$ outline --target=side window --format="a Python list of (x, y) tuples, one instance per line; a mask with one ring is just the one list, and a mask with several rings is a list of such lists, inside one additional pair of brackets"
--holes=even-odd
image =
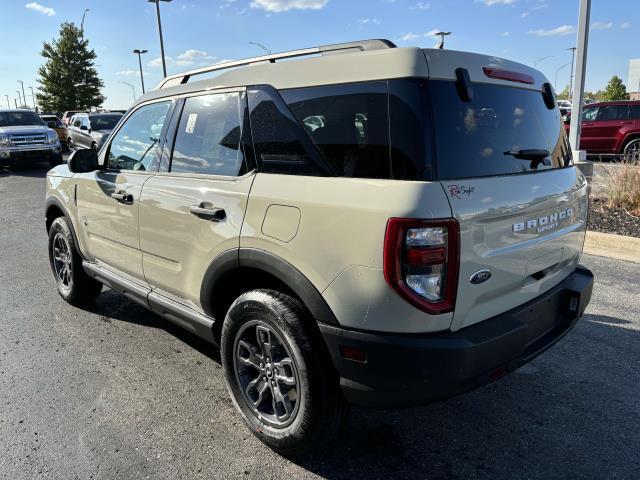
[(300, 124), (320, 151), (325, 161), (338, 176), (365, 178), (392, 178), (390, 152), (387, 82), (368, 82), (363, 83), (336, 85), (285, 90), (280, 93)]
[[(333, 173), (323, 160), (319, 152), (303, 129), (298, 123), (277, 91), (272, 86), (259, 86), (248, 91), (248, 98), (253, 142), (257, 159), (261, 172), (268, 173), (295, 175), (324, 176)], [(318, 126), (322, 120), (318, 119)]]
[(245, 172), (242, 148), (242, 132), (244, 95), (234, 92), (193, 97), (186, 100), (178, 127), (170, 168), (170, 172), (205, 174), (227, 176), (237, 176)]
[(144, 106), (135, 111), (125, 122), (112, 139), (107, 156), (107, 166), (110, 169), (147, 171), (153, 163), (159, 148), (160, 136), (171, 102), (165, 101)]
[(76, 117), (73, 121), (73, 123), (72, 123), (74, 127), (79, 128), (81, 123), (81, 122), (80, 118)]
[(605, 106), (600, 106), (597, 117), (597, 121), (608, 121), (623, 120), (628, 119), (628, 107), (623, 105), (609, 105)]
[(592, 108), (587, 108), (583, 110), (583, 121), (595, 121), (597, 117), (598, 113), (598, 107), (590, 107)]
[(640, 119), (640, 105), (635, 105), (635, 104), (629, 106), (629, 118), (632, 119), (636, 120)]

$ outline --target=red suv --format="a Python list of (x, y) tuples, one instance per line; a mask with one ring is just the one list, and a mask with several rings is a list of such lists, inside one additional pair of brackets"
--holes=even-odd
[(581, 132), (580, 149), (586, 150), (588, 154), (622, 154), (631, 158), (638, 158), (640, 154), (640, 101), (617, 101), (588, 104), (583, 108), (583, 112)]

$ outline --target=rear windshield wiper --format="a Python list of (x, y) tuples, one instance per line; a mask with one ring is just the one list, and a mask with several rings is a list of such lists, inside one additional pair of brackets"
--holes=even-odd
[(545, 149), (521, 149), (523, 150), (505, 151), (503, 155), (510, 155), (515, 157), (515, 158), (527, 160), (538, 160), (543, 159), (549, 156), (550, 152)]

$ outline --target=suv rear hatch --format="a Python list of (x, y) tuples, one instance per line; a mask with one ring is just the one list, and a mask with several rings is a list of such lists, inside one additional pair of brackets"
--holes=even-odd
[(479, 56), (474, 56), (475, 68), (457, 72), (457, 80), (432, 79), (429, 83), (433, 118), (436, 174), (449, 200), (453, 214), (460, 226), (460, 259), (457, 295), (451, 330), (457, 330), (489, 318), (534, 299), (566, 278), (576, 268), (584, 241), (587, 206), (587, 186), (584, 177), (572, 164), (570, 151), (558, 109), (550, 95), (545, 96), (540, 74), (525, 67), (518, 71), (497, 70), (502, 80), (490, 78), (497, 71), (484, 69), (476, 64)]

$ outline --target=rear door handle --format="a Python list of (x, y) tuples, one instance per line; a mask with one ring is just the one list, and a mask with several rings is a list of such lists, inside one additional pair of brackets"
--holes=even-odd
[(121, 191), (117, 192), (114, 192), (110, 194), (111, 197), (121, 203), (132, 203), (133, 201), (133, 195), (129, 194), (125, 191)]
[(190, 206), (190, 213), (199, 217), (208, 219), (215, 222), (220, 222), (226, 218), (226, 211), (222, 208), (217, 208), (208, 205), (203, 202), (202, 204)]

